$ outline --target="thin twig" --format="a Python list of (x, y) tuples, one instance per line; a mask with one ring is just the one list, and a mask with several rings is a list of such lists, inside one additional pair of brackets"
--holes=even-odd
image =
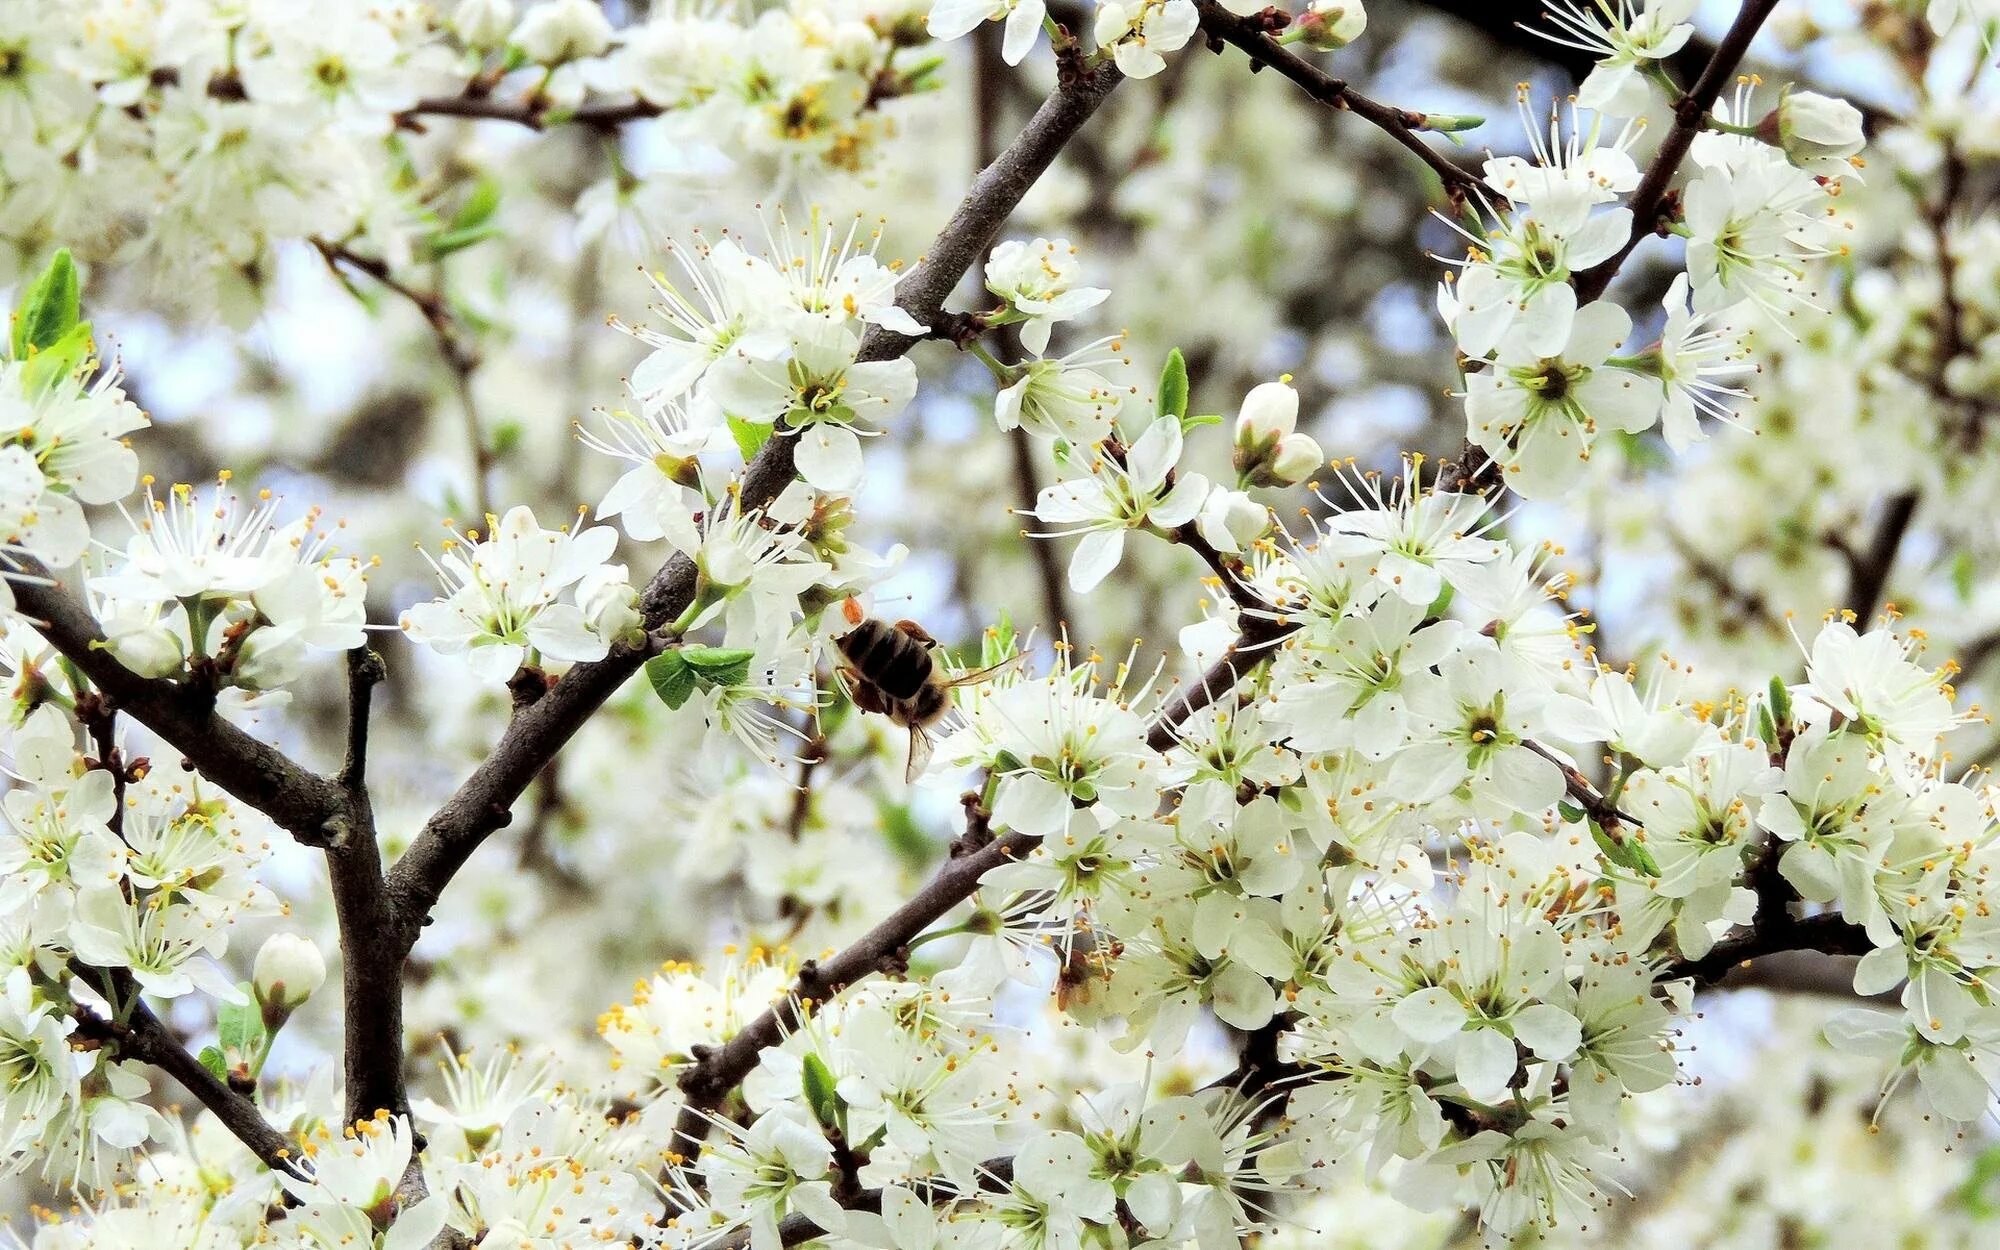
[(1579, 276), (1575, 283), (1579, 307), (1600, 297), (1640, 242), (1658, 231), (1660, 214), (1673, 180), (1720, 95), (1732, 79), (1764, 23), (1777, 6), (1779, 0), (1746, 0), (1693, 87), (1673, 104), (1675, 120), (1629, 202), (1633, 220), (1629, 237), (1617, 253)]
[(1271, 35), (1271, 25), (1262, 13), (1244, 17), (1231, 13), (1215, 0), (1195, 0), (1202, 29), (1208, 33), (1212, 47), (1219, 52), (1222, 44), (1234, 45), (1251, 58), (1254, 70), (1267, 66), (1304, 89), (1309, 96), (1336, 109), (1349, 111), (1378, 127), (1397, 143), (1418, 156), (1438, 176), (1453, 201), (1464, 199), (1478, 187), (1478, 178), (1422, 139), (1419, 133), (1428, 121), (1424, 113), (1397, 108), (1371, 99), (1279, 44)]

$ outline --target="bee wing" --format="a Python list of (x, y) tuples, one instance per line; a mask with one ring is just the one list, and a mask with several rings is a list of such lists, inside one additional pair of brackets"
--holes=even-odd
[(947, 688), (952, 688), (976, 684), (990, 679), (1010, 667), (1025, 660), (1027, 653), (1018, 653), (993, 665), (963, 673), (944, 679), (941, 683)]
[(911, 725), (910, 730), (910, 748), (905, 777), (906, 783), (913, 783), (923, 774), (933, 754), (933, 742), (927, 731), (920, 725)]

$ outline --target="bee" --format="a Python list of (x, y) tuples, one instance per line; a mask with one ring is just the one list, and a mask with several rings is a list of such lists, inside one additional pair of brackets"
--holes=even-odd
[(950, 676), (931, 654), (938, 642), (918, 623), (906, 619), (891, 623), (865, 616), (858, 601), (848, 598), (841, 609), (852, 628), (834, 642), (845, 662), (838, 671), (854, 706), (864, 712), (884, 715), (910, 732), (910, 750), (905, 779), (912, 781), (921, 774), (932, 753), (930, 732), (952, 711), (951, 689), (988, 679), (1019, 656), (981, 670)]

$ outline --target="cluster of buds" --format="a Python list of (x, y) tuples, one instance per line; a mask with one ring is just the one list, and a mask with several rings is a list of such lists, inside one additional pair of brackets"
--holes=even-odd
[(1296, 431), (1299, 397), (1286, 378), (1278, 382), (1259, 384), (1245, 398), (1235, 424), (1233, 463), (1237, 473), (1239, 488), (1292, 485), (1311, 477), (1325, 464), (1324, 453), (1314, 438)]

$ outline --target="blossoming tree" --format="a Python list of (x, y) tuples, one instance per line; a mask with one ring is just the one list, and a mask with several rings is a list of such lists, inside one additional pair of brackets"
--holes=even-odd
[[(1476, 6), (1210, 0), (802, 0), (758, 6), (174, 0), (0, 1), (0, 238), (17, 287), (0, 376), (0, 663), (12, 684), (0, 833), (0, 1158), (33, 1248), (989, 1247), (1540, 1244), (1717, 1243), (1716, 1209), (1763, 1204), (1746, 1246), (1835, 1222), (1877, 1244), (1975, 1244), (1996, 1162), (1982, 1136), (2000, 1074), (2000, 839), (1977, 689), (2000, 640), (1987, 420), (2000, 374), (1993, 3), (1868, 3), (1842, 19), (1746, 0), (1699, 29), (1693, 0), (1558, 0), (1521, 30)], [(1818, 990), (1773, 1009), (1758, 1038), (1717, 1036), (1768, 1073), (1720, 1105), (1692, 1043), (1726, 984)], [(1758, 1132), (1815, 1141), (1811, 1211), (1767, 1199)], [(1733, 1168), (1737, 1193), (1673, 1217), (1676, 1174)], [(1384, 102), (1372, 81), (1497, 103), (1496, 118)], [(1890, 1174), (1901, 1207), (1842, 1192)]]

